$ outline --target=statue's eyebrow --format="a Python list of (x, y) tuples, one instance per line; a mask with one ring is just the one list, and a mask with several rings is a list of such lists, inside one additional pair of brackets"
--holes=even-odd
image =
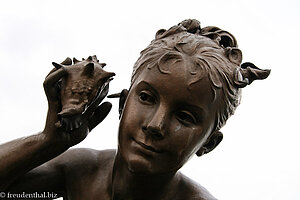
[(144, 81), (139, 82), (136, 87), (137, 90), (139, 90), (143, 88), (141, 87), (145, 87), (157, 98), (155, 99), (160, 100), (160, 94), (156, 88), (151, 85), (151, 84), (146, 81), (142, 80)]
[(138, 83), (137, 86), (144, 85), (145, 85), (150, 88), (150, 90), (156, 94), (157, 96), (158, 94), (158, 92), (152, 85), (145, 81), (142, 81)]

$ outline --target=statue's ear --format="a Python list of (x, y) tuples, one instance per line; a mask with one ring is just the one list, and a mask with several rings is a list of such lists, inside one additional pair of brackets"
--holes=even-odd
[(208, 153), (218, 146), (218, 144), (222, 141), (223, 137), (223, 135), (220, 131), (216, 131), (212, 133), (209, 137), (206, 142), (196, 153), (197, 156), (199, 157), (203, 155), (204, 154)]
[(127, 99), (128, 93), (129, 91), (127, 89), (123, 89), (120, 93), (113, 94), (108, 96), (108, 98), (119, 98), (119, 118), (121, 118), (121, 117), (125, 103), (126, 99)]
[(128, 95), (128, 91), (127, 89), (123, 89), (121, 92), (119, 102), (119, 118), (121, 118), (121, 117), (125, 103), (126, 100)]

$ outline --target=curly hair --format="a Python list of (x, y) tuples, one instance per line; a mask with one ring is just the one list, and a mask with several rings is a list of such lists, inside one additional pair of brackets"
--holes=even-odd
[(250, 63), (245, 63), (241, 65), (242, 57), (242, 53), (237, 47), (237, 42), (234, 36), (228, 32), (217, 27), (211, 26), (203, 28), (200, 27), (200, 21), (190, 19), (183, 21), (167, 30), (163, 29), (157, 31), (155, 38), (146, 49), (142, 50), (140, 56), (134, 66), (131, 81), (132, 85), (141, 70), (145, 68), (149, 69), (155, 67), (162, 73), (169, 73), (169, 68), (173, 63), (180, 62), (191, 63), (186, 65), (188, 69), (189, 85), (195, 84), (207, 75), (212, 84), (212, 89), (216, 98), (217, 90), (221, 90), (222, 103), (217, 107), (215, 129), (218, 130), (224, 126), (228, 118), (233, 114), (240, 102), (241, 96), (241, 88), (252, 82), (253, 80), (266, 78), (269, 74), (271, 70), (261, 70)]

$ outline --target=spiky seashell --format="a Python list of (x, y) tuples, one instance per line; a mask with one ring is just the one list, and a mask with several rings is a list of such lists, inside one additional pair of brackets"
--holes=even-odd
[[(75, 57), (73, 60), (74, 64), (69, 65), (54, 63), (53, 64), (57, 69), (62, 67), (67, 71), (67, 76), (64, 76), (61, 81), (61, 97), (62, 111), (58, 114), (60, 117), (62, 126), (67, 130), (72, 130), (78, 128), (82, 124), (81, 117), (83, 113), (87, 110), (89, 106), (93, 104), (100, 95), (101, 91), (107, 86), (109, 82), (115, 74), (111, 72), (107, 72), (102, 68), (107, 64), (103, 63), (99, 63), (96, 56), (89, 56), (88, 58), (82, 61), (78, 61)], [(72, 60), (67, 58), (68, 62)]]

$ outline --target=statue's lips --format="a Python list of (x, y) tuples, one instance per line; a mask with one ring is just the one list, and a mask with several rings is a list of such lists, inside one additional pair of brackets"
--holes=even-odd
[(147, 145), (142, 142), (138, 141), (137, 141), (133, 139), (135, 143), (136, 143), (142, 147), (143, 148), (150, 151), (157, 153), (162, 153), (162, 151), (157, 149), (152, 146)]

